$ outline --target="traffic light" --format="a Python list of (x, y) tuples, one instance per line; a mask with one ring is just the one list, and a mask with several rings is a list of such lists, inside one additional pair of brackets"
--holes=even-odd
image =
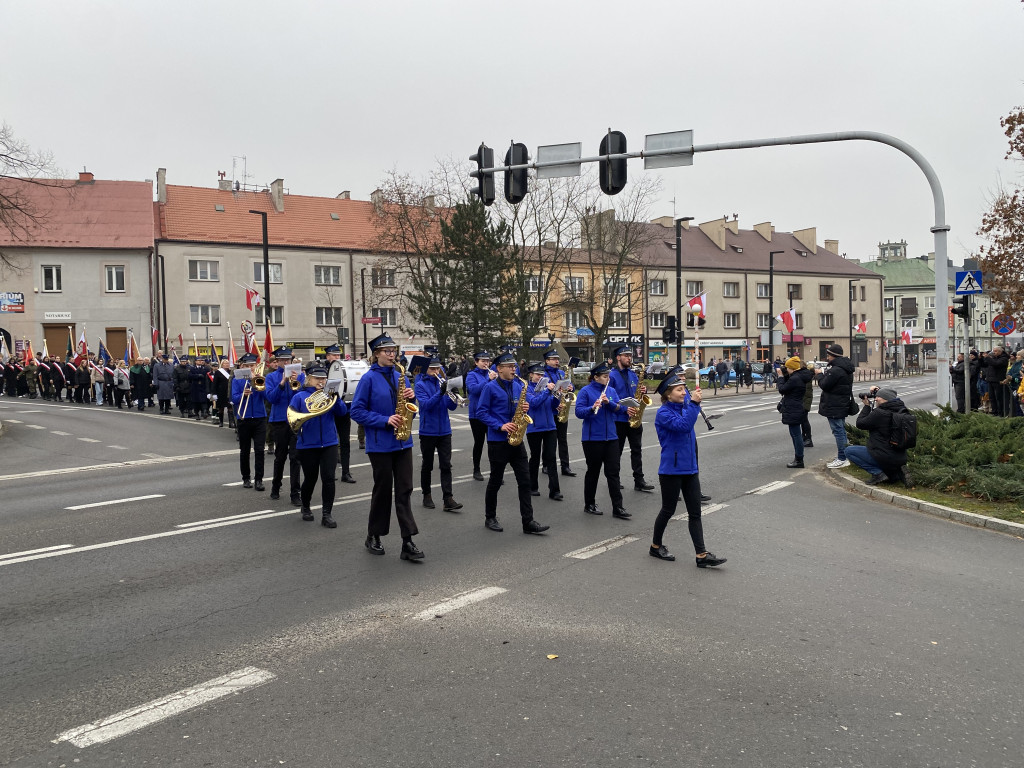
[(471, 191), (479, 197), (485, 206), (490, 206), (495, 201), (495, 186), (493, 173), (480, 173), (485, 169), (492, 169), (494, 165), (494, 154), (492, 149), (481, 143), (476, 154), (470, 156), (470, 160), (477, 164), (477, 187)]
[(666, 319), (666, 325), (663, 331), (663, 341), (667, 344), (676, 344), (677, 340), (676, 336), (677, 332), (677, 318), (673, 315), (668, 315)]
[(960, 297), (954, 298), (952, 310), (953, 315), (962, 317), (969, 322), (970, 313), (969, 296), (965, 295)]
[[(511, 204), (516, 204), (522, 201), (527, 193), (527, 168), (523, 168), (510, 171), (506, 170), (504, 174), (504, 192), (506, 200)], [(529, 162), (526, 145), (513, 142), (505, 156), (505, 166), (524, 165)]]
[[(612, 195), (618, 194), (625, 187), (627, 180), (627, 162), (625, 158), (611, 160), (603, 159), (599, 161), (599, 171), (600, 187), (605, 194)], [(620, 131), (610, 131), (600, 142), (599, 155), (620, 154), (625, 154), (627, 150), (626, 136)]]

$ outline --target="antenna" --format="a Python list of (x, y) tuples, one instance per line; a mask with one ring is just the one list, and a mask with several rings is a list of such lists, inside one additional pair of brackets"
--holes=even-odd
[[(247, 171), (247, 156), (243, 155), (241, 156), (233, 156), (232, 161), (232, 175), (233, 187), (236, 191), (240, 190), (248, 190), (249, 185), (248, 180), (252, 177)], [(241, 164), (241, 175), (238, 174), (237, 169)]]

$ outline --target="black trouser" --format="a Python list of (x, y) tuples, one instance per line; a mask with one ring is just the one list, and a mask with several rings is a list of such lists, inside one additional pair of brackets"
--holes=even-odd
[(547, 431), (527, 432), (526, 436), (530, 452), (529, 467), (531, 491), (539, 490), (539, 467), (542, 461), (547, 471), (549, 495), (560, 492), (556, 454), (557, 430), (545, 430)]
[(350, 454), (351, 456), (350, 441), (351, 415), (347, 414), (341, 417), (334, 416), (334, 420), (339, 439), (338, 463), (340, 463), (343, 475), (349, 473), (350, 469)]
[(474, 472), (480, 472), (480, 464), (484, 446), (487, 442), (487, 427), (484, 422), (476, 418), (470, 418), (469, 421), (473, 437), (473, 446), (472, 455)]
[(171, 405), (171, 401), (168, 399), (158, 399), (160, 411), (162, 413), (170, 413)]
[(248, 418), (238, 420), (237, 429), (239, 439), (240, 461), (240, 469), (243, 479), (247, 480), (251, 478), (249, 456), (251, 447), (255, 449), (255, 480), (262, 481), (264, 474), (264, 454), (266, 434), (266, 421), (261, 418)]
[(569, 452), (567, 438), (568, 422), (559, 422), (556, 420), (557, 446), (561, 467), (564, 471), (570, 469), (570, 465)]
[(801, 433), (804, 441), (808, 441), (812, 440), (811, 426), (810, 425), (807, 411), (805, 409), (801, 423)]
[(394, 498), (395, 510), (402, 538), (406, 539), (419, 533), (411, 508), (411, 496), (413, 488), (413, 468), (412, 447), (392, 452), (376, 452), (368, 454), (373, 473), (374, 486), (372, 492), (367, 533), (372, 536), (386, 536), (390, 530), (392, 496)]
[[(287, 421), (270, 422), (270, 430), (273, 436), (275, 447), (273, 470), (272, 491), (279, 491), (282, 485), (285, 462), (289, 460), (290, 482), (290, 494), (294, 495), (300, 491), (300, 458), (296, 448), (297, 435), (290, 428)], [(331, 477), (332, 497), (333, 502), (333, 491), (334, 475), (332, 467)], [(314, 475), (310, 489), (310, 495), (316, 479)], [(304, 497), (304, 501), (307, 506), (309, 499)], [(309, 479), (307, 475), (303, 474), (303, 480)], [(305, 472), (305, 464), (302, 464), (302, 471)]]
[[(298, 464), (301, 464), (302, 477), (301, 492), (301, 504), (304, 509), (309, 508), (318, 477), (321, 481), (322, 515), (331, 514), (335, 497), (335, 474), (338, 446), (333, 445), (321, 448), (310, 448), (298, 450), (295, 465), (291, 475), (292, 493), (298, 492), (297, 483)], [(287, 445), (290, 441), (279, 434), (276, 446)], [(282, 423), (289, 429), (286, 422), (274, 422), (272, 427)], [(275, 478), (276, 476), (276, 460), (275, 462)]]
[(451, 453), (451, 435), (435, 436), (421, 435), (419, 439), (421, 448), (421, 489), (424, 495), (431, 495), (431, 479), (434, 462), (434, 453), (436, 449), (440, 471), (440, 481), (444, 500), (453, 497)]
[(634, 483), (638, 485), (644, 482), (644, 476), (642, 464), (642, 439), (643, 429), (642, 425), (632, 429), (627, 421), (615, 421), (618, 438), (618, 446), (620, 458), (620, 469), (621, 467), (621, 457), (626, 441), (628, 440), (631, 453), (630, 457)]
[[(126, 396), (129, 395), (129, 391), (124, 389), (115, 388), (114, 392), (115, 404), (118, 409), (121, 409)], [(130, 399), (129, 401), (129, 409), (130, 407)]]
[(190, 411), (190, 407), (189, 394), (178, 392), (175, 394), (176, 406), (177, 408), (182, 415), (187, 415)]
[(209, 406), (210, 404), (208, 400), (203, 400), (201, 401), (192, 401), (191, 405), (192, 411), (192, 415), (198, 417), (207, 417), (209, 413)]
[(965, 413), (965, 394), (963, 386), (959, 387), (954, 387), (954, 395), (956, 402), (956, 411), (960, 413)]
[(503, 480), (503, 475), (507, 465), (511, 465), (517, 485), (521, 518), (524, 525), (533, 519), (532, 501), (530, 491), (530, 475), (526, 449), (524, 445), (510, 446), (507, 441), (487, 441), (490, 474), (485, 493), (485, 517), (494, 518), (497, 514), (497, 496)]
[(620, 508), (624, 505), (619, 480), (619, 448), (618, 441), (614, 439), (603, 441), (586, 440), (582, 442), (587, 468), (584, 483), (584, 502), (588, 505), (595, 505), (597, 487), (602, 468), (606, 477), (610, 497), (614, 508)]
[(993, 415), (1002, 416), (1009, 416), (1009, 388), (997, 382), (989, 382), (990, 397)]
[(706, 551), (703, 538), (699, 475), (695, 473), (684, 475), (659, 475), (662, 499), (662, 505), (655, 522), (652, 544), (662, 546), (662, 538), (668, 522), (674, 515), (681, 492), (687, 512), (689, 532), (696, 554), (702, 554)]

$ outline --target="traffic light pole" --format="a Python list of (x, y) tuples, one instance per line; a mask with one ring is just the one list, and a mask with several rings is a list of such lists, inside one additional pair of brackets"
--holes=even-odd
[(677, 365), (682, 365), (683, 328), (686, 326), (682, 321), (682, 271), (681, 248), (681, 230), (684, 219), (680, 218), (675, 221), (676, 279), (676, 316), (677, 320), (676, 341), (676, 347)]

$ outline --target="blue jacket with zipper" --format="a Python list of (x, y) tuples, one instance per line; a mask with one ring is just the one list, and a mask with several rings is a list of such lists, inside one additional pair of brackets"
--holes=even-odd
[(523, 385), (520, 379), (516, 378), (509, 383), (497, 378), (487, 384), (482, 390), (477, 408), (477, 417), (487, 425), (487, 441), (504, 442), (508, 440), (508, 434), (500, 430), (503, 425), (512, 421), (517, 403), (522, 391)]
[[(271, 423), (287, 421), (287, 411), (295, 393), (287, 381), (282, 388), (282, 380), (285, 379), (283, 367), (269, 373), (265, 378), (265, 398), (271, 404), (269, 419)], [(298, 376), (298, 382), (302, 385), (305, 381), (305, 375), (300, 372)]]
[[(633, 397), (639, 384), (639, 377), (633, 370), (628, 368), (624, 370), (617, 367), (612, 370), (610, 376), (611, 388), (614, 388), (620, 400), (627, 397)], [(614, 419), (618, 422), (628, 422), (629, 418), (627, 410), (624, 408), (615, 413)]]
[(613, 386), (608, 387), (606, 394), (610, 402), (603, 403), (595, 415), (593, 407), (604, 390), (604, 385), (592, 381), (579, 391), (575, 404), (575, 413), (577, 417), (583, 420), (582, 441), (601, 441), (618, 440), (614, 414), (619, 398)]
[[(557, 410), (558, 398), (545, 386), (541, 391), (528, 395), (527, 400), (530, 405), (529, 414), (534, 421), (527, 426), (527, 434), (556, 430), (555, 415)], [(532, 390), (536, 385), (530, 384)]]
[[(236, 418), (264, 418), (267, 414), (265, 407), (266, 403), (265, 393), (251, 389), (251, 384), (251, 379), (236, 378), (231, 381), (231, 400), (235, 410)], [(247, 404), (241, 407), (241, 395), (248, 381), (250, 385), (250, 389)]]
[(666, 402), (659, 407), (655, 420), (655, 427), (661, 447), (661, 457), (658, 471), (659, 475), (681, 475), (696, 474), (698, 470), (694, 426), (700, 414), (700, 405), (692, 402), (688, 393), (683, 403)]
[[(322, 448), (339, 444), (339, 438), (334, 419), (345, 416), (348, 410), (346, 405), (342, 399), (338, 397), (332, 409), (303, 423), (300, 431), (297, 436), (296, 449)], [(306, 387), (294, 393), (287, 407), (302, 413), (309, 413), (305, 401), (310, 395), (317, 391), (315, 387)], [(289, 385), (288, 391), (292, 392)]]
[(480, 397), (484, 387), (488, 384), (490, 380), (489, 375), (491, 370), (487, 369), (472, 368), (464, 377), (464, 382), (469, 402), (468, 409), (468, 417), (472, 419), (475, 418), (480, 418), (477, 414)]
[(387, 423), (389, 418), (396, 413), (398, 398), (402, 395), (397, 390), (400, 375), (394, 367), (384, 366), (374, 363), (367, 372), (359, 379), (350, 408), (351, 418), (364, 427), (366, 453), (395, 452), (414, 446), (411, 436), (403, 442), (396, 440), (394, 428)]
[(419, 407), (419, 436), (444, 436), (451, 435), (452, 431), (448, 412), (456, 409), (457, 405), (446, 393), (442, 393), (440, 382), (437, 377), (425, 374), (419, 374), (416, 378), (415, 388), (416, 396)]

